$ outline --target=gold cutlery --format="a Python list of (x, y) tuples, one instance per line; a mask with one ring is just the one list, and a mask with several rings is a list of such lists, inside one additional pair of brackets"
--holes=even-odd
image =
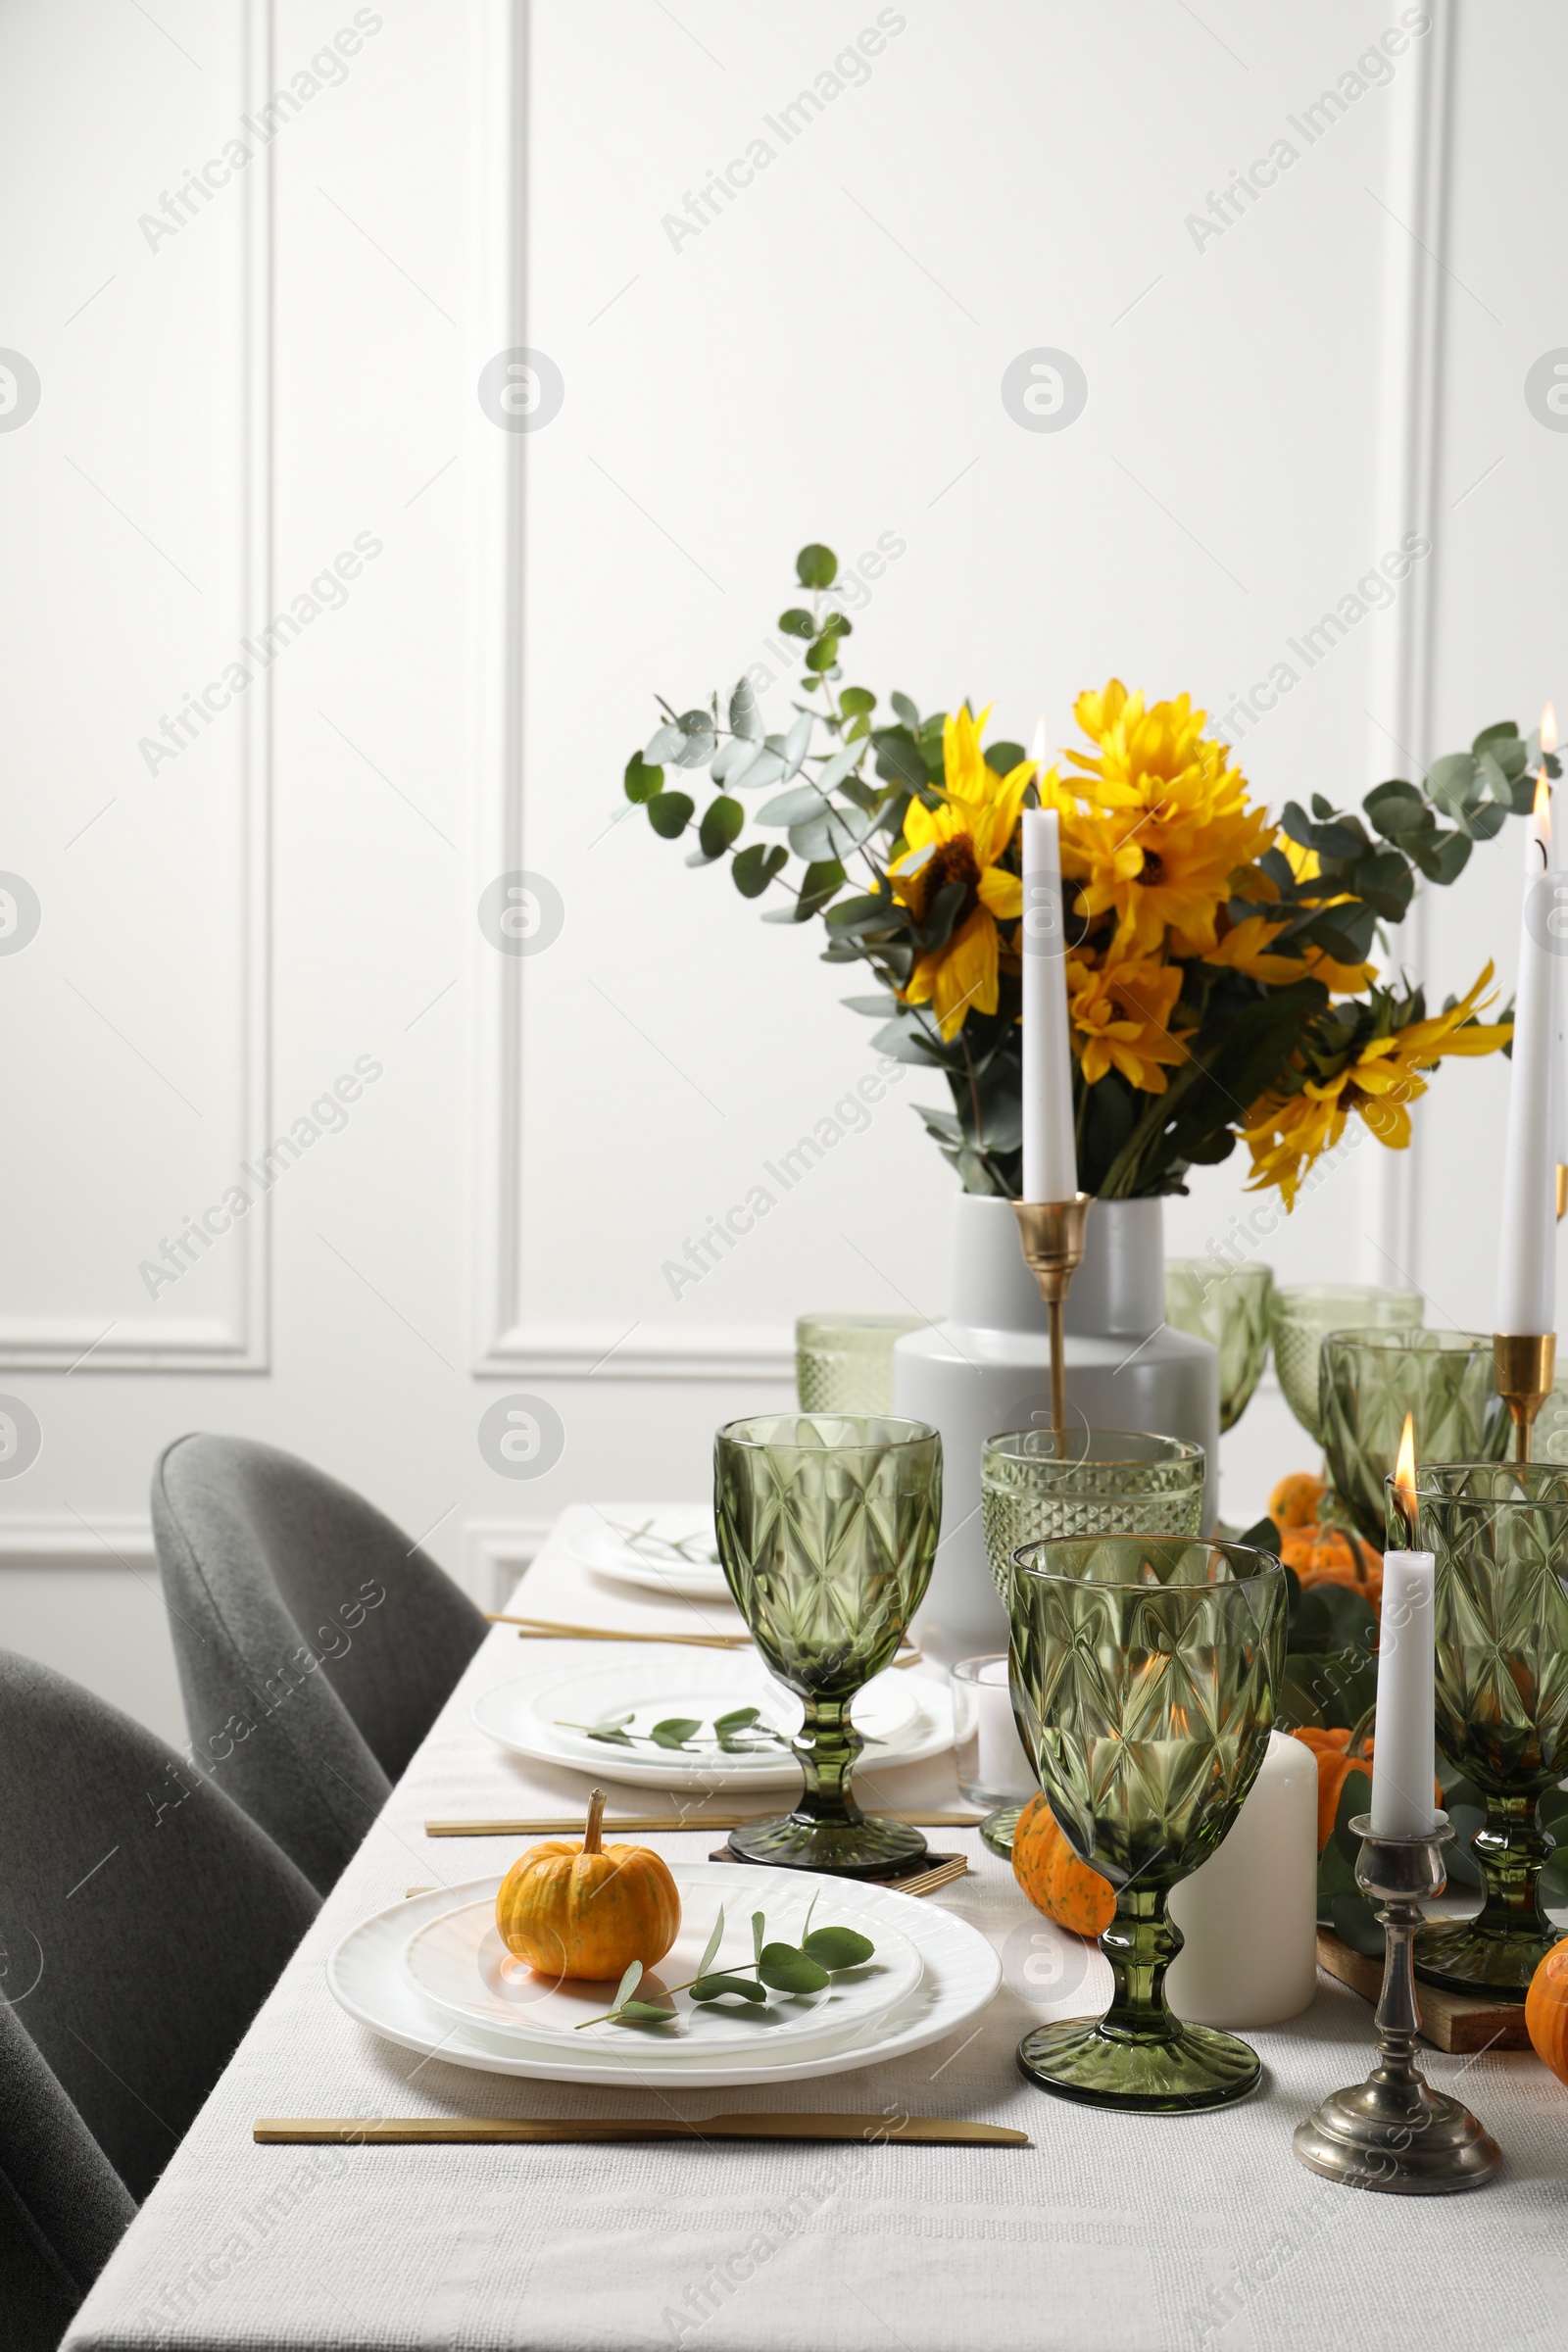
[[(964, 1856), (951, 1857), (926, 1871), (902, 1882), (893, 1883), (893, 1890), (919, 1896), (933, 1891), (967, 1873), (968, 1864)], [(405, 1889), (405, 1900), (438, 1890), (431, 1886), (414, 1886)]]
[(260, 2144), (474, 2145), (613, 2141), (739, 2139), (1009, 2146), (1031, 2145), (1025, 2132), (962, 2119), (840, 2113), (766, 2112), (758, 2114), (724, 2114), (696, 2120), (610, 2118), (258, 2118), (253, 2127), (253, 2139)]
[[(581, 1832), (583, 1813), (521, 1818), (426, 1820), (424, 1832), (430, 1838), (546, 1836)], [(759, 1813), (744, 1816), (716, 1813), (694, 1815), (663, 1813), (604, 1820), (602, 1833), (607, 1839), (625, 1833), (724, 1832), (753, 1825), (774, 1816)], [(891, 1814), (887, 1817), (923, 1829), (978, 1829), (984, 1816), (974, 1812), (935, 1811), (915, 1816)]]
[(749, 1634), (681, 1633), (644, 1630), (634, 1631), (586, 1626), (544, 1620), (534, 1620), (502, 1613), (488, 1613), (488, 1623), (517, 1626), (522, 1639), (542, 1639), (664, 1643), (741, 1650), (753, 1646)]

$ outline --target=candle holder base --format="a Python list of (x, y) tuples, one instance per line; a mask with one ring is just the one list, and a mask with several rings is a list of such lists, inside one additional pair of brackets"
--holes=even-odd
[(1441, 1847), (1454, 1835), (1441, 1813), (1431, 1836), (1391, 1837), (1374, 1834), (1369, 1816), (1358, 1816), (1348, 1825), (1363, 1840), (1355, 1874), (1360, 1887), (1384, 1906), (1379, 1914), (1386, 1931), (1385, 1974), (1377, 2011), (1380, 2061), (1363, 2083), (1332, 2093), (1294, 2133), (1295, 2151), (1302, 2165), (1345, 2185), (1393, 2194), (1447, 2194), (1481, 2185), (1494, 2175), (1501, 2161), (1500, 2148), (1467, 2107), (1428, 2087), (1415, 2063), (1413, 2042), (1420, 2024), (1413, 1968), (1413, 1939), (1422, 1920), (1421, 1901), (1441, 1894), (1446, 1882)]

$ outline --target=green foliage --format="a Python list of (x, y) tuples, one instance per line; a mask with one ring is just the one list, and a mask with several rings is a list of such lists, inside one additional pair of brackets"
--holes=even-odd
[[(748, 900), (775, 899), (761, 919), (793, 927), (823, 917), (825, 961), (865, 965), (874, 987), (844, 1002), (879, 1022), (875, 1049), (945, 1077), (951, 1105), (919, 1108), (927, 1132), (969, 1192), (1016, 1197), (1021, 1179), (1019, 985), (1010, 957), (1004, 960), (996, 1011), (968, 1010), (956, 1036), (944, 1040), (929, 1005), (903, 1002), (918, 960), (942, 952), (974, 906), (973, 884), (958, 879), (934, 892), (918, 916), (896, 897), (888, 871), (903, 851), (909, 803), (942, 803), (946, 711), (924, 713), (904, 691), (891, 692), (885, 721), (871, 688), (841, 683), (852, 622), (831, 597), (839, 572), (833, 550), (813, 542), (799, 551), (794, 570), (807, 601), (787, 605), (776, 627), (802, 662), (788, 730), (767, 734), (751, 678), (683, 711), (664, 702), (661, 723), (625, 765), (624, 793), (665, 840), (697, 830), (690, 865), (728, 864), (735, 887)], [(1309, 1083), (1327, 1085), (1374, 1043), (1426, 1016), (1421, 990), (1379, 987), (1353, 997), (1312, 975), (1271, 983), (1195, 956), (1181, 959), (1182, 989), (1167, 1025), (1186, 1051), (1160, 1095), (1139, 1090), (1113, 1065), (1091, 1086), (1075, 1071), (1079, 1184), (1111, 1199), (1185, 1191), (1188, 1170), (1228, 1157), (1246, 1114), (1266, 1096), (1288, 1101)], [(1438, 760), (1423, 784), (1390, 778), (1346, 809), (1320, 792), (1284, 807), (1279, 830), (1317, 863), (1302, 877), (1278, 846), (1233, 880), (1228, 921), (1267, 920), (1269, 956), (1356, 966), (1375, 958), (1381, 929), (1403, 919), (1418, 883), (1448, 885), (1462, 872), (1473, 846), (1530, 806), (1540, 742), (1502, 721), (1478, 734), (1468, 752)], [(747, 817), (737, 794), (770, 791), (752, 822), (783, 831), (784, 842), (741, 841)], [(1106, 917), (1088, 915), (1080, 902), (1068, 908), (1074, 934), (1102, 946)], [(998, 740), (983, 755), (999, 776), (1027, 757), (1018, 743)], [(698, 814), (699, 774), (707, 770), (713, 793)], [(692, 790), (664, 788), (671, 767)], [(1004, 863), (1016, 872), (1020, 852), (1015, 839)]]
[[(874, 1942), (860, 1933), (844, 1927), (809, 1928), (816, 1898), (812, 1896), (799, 1944), (767, 1939), (764, 1913), (752, 1914), (753, 1959), (748, 1966), (713, 1969), (725, 1935), (725, 1914), (721, 1905), (695, 1977), (662, 1996), (665, 2006), (633, 1999), (644, 1975), (642, 1964), (634, 1961), (623, 1975), (611, 2010), (582, 2024), (605, 2023), (664, 2026), (674, 2021), (673, 1993), (689, 1990), (694, 2003), (706, 2006), (730, 1997), (752, 2006), (764, 2004), (770, 1992), (802, 1997), (825, 1989), (837, 1973), (863, 1965), (874, 1956)], [(734, 1725), (756, 1718), (756, 1709), (744, 1709), (721, 1721)]]

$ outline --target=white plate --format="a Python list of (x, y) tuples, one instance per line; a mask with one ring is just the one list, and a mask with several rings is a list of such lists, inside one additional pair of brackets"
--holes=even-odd
[(594, 1522), (577, 1527), (567, 1539), (567, 1551), (581, 1565), (624, 1584), (688, 1598), (717, 1600), (731, 1606), (731, 1596), (717, 1556), (711, 1514), (699, 1506), (679, 1505), (602, 1513)]
[[(498, 2034), (440, 2013), (416, 1990), (403, 1964), (411, 1931), (474, 1898), (471, 1884), (401, 1902), (350, 1932), (327, 1959), (327, 1982), (333, 1995), (351, 2016), (382, 2037), (426, 2057), (482, 2072), (529, 2079), (594, 2082), (622, 2087), (648, 2087), (654, 2077), (640, 2042), (623, 2056), (616, 2047), (536, 2054)], [(959, 2030), (991, 2000), (1001, 1980), (1001, 1962), (989, 1942), (965, 1922), (937, 1904), (883, 1887), (855, 1886), (854, 1904), (915, 1941), (924, 1966), (920, 1984), (853, 2041), (771, 2063), (693, 2062), (680, 2071), (681, 2087), (727, 2087), (801, 2080), (879, 2064), (929, 2045)], [(842, 1898), (845, 1882), (791, 1873), (792, 1892), (821, 1888), (822, 1902)], [(709, 1870), (724, 1885), (739, 1875), (731, 1865), (690, 1865), (693, 1875)], [(633, 2030), (617, 2029), (631, 2042)], [(667, 2084), (667, 2069), (656, 2081)]]
[[(605, 1781), (659, 1788), (796, 1789), (801, 1770), (786, 1746), (770, 1743), (750, 1753), (724, 1752), (711, 1730), (715, 1719), (747, 1706), (758, 1707), (761, 1723), (786, 1740), (802, 1721), (801, 1701), (770, 1678), (754, 1653), (669, 1652), (619, 1667), (561, 1671), (501, 1686), (477, 1696), (471, 1709), (473, 1723), (503, 1746), (537, 1760), (568, 1766)], [(952, 1706), (947, 1685), (910, 1671), (889, 1671), (865, 1686), (854, 1702), (853, 1721), (867, 1743), (861, 1760), (868, 1770), (885, 1769), (924, 1759), (953, 1743)], [(700, 1723), (697, 1744), (665, 1749), (648, 1740), (654, 1725), (677, 1718)], [(620, 1719), (629, 1744), (591, 1738), (589, 1730)]]
[[(913, 1990), (922, 1976), (919, 1953), (907, 1936), (853, 1900), (856, 1889), (838, 1881), (833, 1895), (817, 1898), (811, 1927), (846, 1926), (865, 1935), (876, 1947), (871, 1960), (810, 1996), (772, 1995), (765, 2003), (694, 2004), (686, 1992), (675, 1994), (675, 2023), (634, 2035), (645, 2064), (682, 2069), (694, 2059), (763, 2063), (840, 2041), (863, 2031)], [(592, 2022), (613, 2003), (615, 1984), (558, 1983), (509, 1955), (495, 1925), (495, 1900), (501, 1882), (493, 1878), (466, 1890), (473, 1897), (416, 1929), (405, 1950), (404, 1966), (415, 1984), (438, 2009), (535, 2051), (596, 2044), (625, 2052), (628, 2028)], [(753, 1911), (765, 1913), (767, 1939), (799, 1940), (811, 1900), (780, 1873), (676, 1862), (671, 1866), (681, 1899), (681, 1928), (670, 1953), (643, 1979), (636, 1997), (654, 1997), (694, 1978), (722, 1903), (726, 1932), (711, 1973), (722, 1973), (725, 1964), (751, 1968)]]

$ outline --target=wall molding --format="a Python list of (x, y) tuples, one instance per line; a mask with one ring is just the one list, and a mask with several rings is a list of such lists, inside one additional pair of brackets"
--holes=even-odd
[[(240, 1267), (241, 1304), (235, 1321), (148, 1310), (125, 1314), (0, 1316), (0, 1370), (259, 1372), (270, 1368), (270, 1201), (265, 1195), (254, 1202), (233, 1245)], [(240, 638), (252, 638), (271, 618), (271, 531), (272, 178), (270, 149), (263, 148), (239, 179), (234, 199), (242, 208), (243, 337), (234, 398), (242, 425)], [(270, 997), (270, 677), (265, 671), (245, 695), (238, 724), (238, 788), (242, 808), (240, 1122), (233, 1161), (255, 1160), (269, 1146)], [(271, 92), (272, 0), (243, 0), (245, 113), (252, 115)]]
[(554, 1379), (729, 1381), (740, 1379), (795, 1384), (795, 1353), (792, 1334), (781, 1328), (709, 1325), (682, 1331), (652, 1325), (617, 1331), (612, 1327), (574, 1323), (559, 1325), (516, 1325), (497, 1333), (479, 1368), (482, 1372)]
[[(1450, 141), (1455, 8), (1441, 8), (1392, 89), (1385, 229), (1376, 553), (1392, 548), (1405, 532), (1420, 531), (1432, 541), (1433, 555), (1412, 570), (1384, 631), (1373, 636), (1368, 785), (1396, 773), (1418, 781), (1434, 754), (1431, 727), (1439, 580), (1446, 550), (1437, 517), (1436, 491), (1444, 420), (1443, 349), (1447, 233), (1446, 163)], [(1419, 1285), (1417, 1264), (1423, 1126), (1418, 1103), (1411, 1145), (1401, 1153), (1379, 1148), (1363, 1156), (1361, 1273), (1371, 1283)], [(1419, 974), (1425, 967), (1429, 931), (1426, 896), (1419, 888), (1407, 919), (1391, 938), (1391, 959)]]

